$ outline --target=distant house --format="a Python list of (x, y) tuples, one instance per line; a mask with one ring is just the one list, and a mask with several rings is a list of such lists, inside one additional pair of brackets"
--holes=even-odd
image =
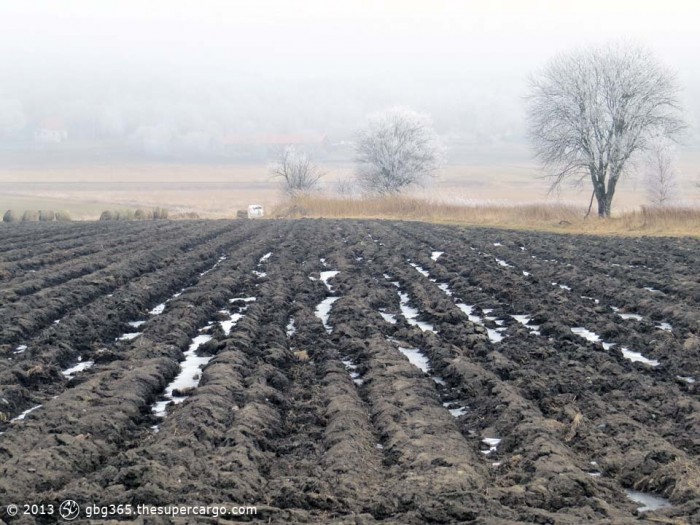
[(47, 118), (41, 121), (34, 133), (34, 138), (36, 142), (47, 143), (60, 143), (66, 141), (68, 138), (68, 134), (63, 122), (60, 118)]
[(329, 148), (331, 144), (325, 134), (315, 133), (305, 134), (257, 134), (253, 135), (237, 134), (224, 135), (221, 140), (221, 146), (224, 153), (237, 157), (255, 157), (260, 158), (272, 156), (277, 149), (292, 146), (299, 148), (314, 154), (320, 154)]

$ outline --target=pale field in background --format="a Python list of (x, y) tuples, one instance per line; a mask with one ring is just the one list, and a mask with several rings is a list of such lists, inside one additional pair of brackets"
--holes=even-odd
[[(7, 210), (43, 209), (66, 210), (76, 219), (95, 219), (106, 209), (162, 206), (169, 209), (171, 213), (197, 212), (203, 218), (229, 218), (252, 202), (269, 208), (283, 200), (278, 183), (269, 177), (267, 165), (170, 164), (160, 163), (123, 163), (112, 165), (100, 165), (9, 167), (0, 166), (0, 214)], [(541, 202), (573, 204), (586, 207), (591, 196), (588, 180), (579, 189), (568, 185), (557, 193), (547, 195), (549, 184), (533, 165), (491, 165), (451, 165), (444, 168), (437, 177), (424, 188), (411, 191), (409, 195), (426, 197), (457, 204), (520, 204)], [(695, 185), (700, 179), (700, 157), (685, 156), (679, 165), (680, 177), (680, 204), (700, 205), (700, 189)], [(639, 207), (647, 202), (645, 186), (640, 175), (620, 181), (614, 203), (615, 211), (619, 212)], [(330, 166), (325, 181), (326, 195), (334, 195), (335, 180), (352, 175), (352, 166)]]

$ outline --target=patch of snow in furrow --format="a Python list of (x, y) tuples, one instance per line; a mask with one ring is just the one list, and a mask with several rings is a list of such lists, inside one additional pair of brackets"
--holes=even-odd
[(256, 297), (234, 297), (236, 298), (229, 299), (229, 303), (233, 303), (238, 301), (242, 301), (246, 303), (252, 302), (256, 302)]
[(657, 330), (658, 329), (670, 332), (672, 332), (672, 325), (666, 322), (662, 322), (656, 325)]
[(431, 260), (435, 261), (439, 260), (437, 259), (445, 253), (441, 251), (440, 251), (433, 251), (431, 254)]
[(663, 292), (659, 290), (652, 287), (644, 287), (644, 289), (652, 293), (658, 293), (662, 294)]
[(61, 320), (62, 319), (57, 319), (53, 321), (53, 324), (59, 324)]
[(647, 358), (640, 353), (632, 351), (626, 348), (622, 347), (621, 350), (625, 358), (633, 362), (640, 362), (647, 365), (654, 367), (658, 366), (660, 364), (659, 361)]
[(449, 406), (454, 404), (454, 402), (452, 401), (446, 401), (442, 403), (443, 407), (447, 409), (453, 417), (457, 418), (465, 414), (466, 414), (467, 407), (465, 407), (449, 408)]
[(643, 318), (642, 316), (638, 314), (628, 313), (620, 313), (616, 314), (618, 315), (624, 320), (632, 319), (637, 321), (641, 321)]
[(324, 258), (320, 258), (320, 263), (321, 261), (322, 266), (327, 267), (326, 259)]
[(498, 264), (503, 267), (512, 267), (512, 265), (511, 265), (504, 260), (497, 258), (495, 259)]
[(530, 272), (524, 271), (522, 271), (522, 273), (525, 277), (526, 275), (526, 277), (531, 275)]
[(398, 348), (401, 353), (406, 356), (410, 363), (425, 373), (429, 373), (429, 361), (427, 357), (421, 353), (419, 349), (415, 348), (407, 348), (399, 346)]
[(511, 317), (524, 326), (534, 334), (540, 335), (539, 329), (539, 325), (528, 325), (531, 320), (531, 316), (527, 315), (511, 315)]
[(180, 363), (180, 372), (176, 377), (166, 388), (164, 395), (166, 399), (155, 403), (152, 408), (153, 413), (158, 417), (165, 417), (166, 406), (171, 402), (178, 404), (184, 401), (185, 397), (174, 397), (172, 393), (176, 390), (184, 390), (197, 387), (200, 379), (201, 369), (211, 360), (211, 356), (201, 357), (196, 355), (196, 350), (203, 344), (211, 340), (213, 336), (207, 335), (199, 335), (193, 338), (189, 348), (185, 353), (185, 360)]
[(429, 331), (435, 333), (437, 332), (431, 324), (417, 320), (419, 313), (419, 311), (409, 305), (409, 296), (405, 293), (401, 291), (398, 291), (400, 299), (400, 306), (402, 314), (410, 325), (419, 327), (423, 331)]
[(473, 314), (474, 305), (469, 305), (462, 303), (457, 303), (456, 305), (468, 318), (472, 322), (478, 324), (483, 325), (483, 321), (480, 317)]
[(341, 361), (348, 371), (351, 378), (354, 383), (359, 386), (363, 384), (363, 379), (360, 378), (360, 374), (356, 370), (357, 366), (348, 359), (341, 359)]
[(266, 277), (268, 273), (255, 270), (252, 271), (252, 272), (256, 277), (261, 278)]
[(654, 495), (632, 490), (625, 490), (626, 496), (634, 502), (643, 505), (637, 508), (637, 512), (646, 512), (656, 510), (663, 508), (670, 507), (671, 505), (670, 501), (664, 498)]
[(90, 368), (94, 365), (94, 361), (82, 361), (81, 357), (78, 358), (79, 363), (72, 367), (70, 367), (62, 371), (62, 373), (66, 378), (70, 379), (76, 374)]
[(693, 378), (688, 376), (676, 376), (676, 378), (689, 384), (693, 384), (697, 381)]
[(149, 312), (150, 315), (158, 315), (162, 314), (166, 306), (166, 304), (164, 303), (160, 303)]
[(482, 450), (481, 452), (486, 455), (488, 455), (496, 451), (498, 446), (502, 440), (498, 438), (482, 438), (482, 442), (488, 446), (489, 446), (489, 450)]
[(552, 282), (551, 284), (554, 286), (558, 286), (562, 289), (569, 291), (571, 291), (571, 289), (569, 286), (557, 283), (558, 282)]
[(520, 250), (522, 251), (526, 251), (526, 248), (524, 246), (520, 246)]
[(125, 333), (123, 334), (119, 337), (114, 340), (122, 341), (125, 341), (134, 339), (142, 335), (142, 332), (133, 332), (131, 333)]
[(409, 264), (414, 268), (422, 275), (425, 277), (430, 277), (430, 276), (429, 272), (428, 272), (416, 263), (410, 262)]
[(438, 376), (432, 376), (431, 379), (437, 384), (442, 386), (446, 386), (447, 385), (445, 381), (442, 377)]
[(390, 313), (384, 312), (383, 310), (379, 310), (379, 313), (385, 321), (391, 324), (396, 324), (397, 321), (395, 315)]
[(290, 319), (286, 327), (286, 333), (287, 337), (291, 337), (292, 336), (296, 333), (295, 322), (294, 318), (290, 316)]
[(27, 345), (19, 345), (13, 352), (14, 354), (18, 354), (22, 353), (26, 351), (28, 347)]
[(493, 246), (498, 247), (502, 246), (503, 245), (499, 242), (495, 242), (494, 244), (493, 242)]
[(25, 419), (26, 416), (32, 412), (44, 406), (40, 404), (40, 405), (35, 406), (26, 410), (16, 417), (10, 420), (13, 422), (19, 421)]
[(231, 314), (227, 311), (224, 311), (224, 313), (230, 314), (230, 318), (228, 320), (220, 321), (220, 325), (226, 336), (230, 335), (232, 329), (245, 315), (241, 313), (235, 313)]
[(147, 321), (143, 320), (138, 320), (136, 321), (131, 321), (127, 323), (128, 325), (132, 327), (137, 328), (142, 325)]
[(317, 306), (315, 310), (315, 314), (322, 322), (325, 329), (327, 333), (331, 333), (333, 328), (328, 323), (330, 313), (332, 306), (340, 297), (327, 297)]
[[(221, 262), (227, 258), (225, 255), (221, 255), (215, 264), (210, 268), (204, 271), (199, 274), (200, 276), (201, 277), (209, 273), (215, 269), (220, 263)], [(175, 297), (178, 295), (174, 296)]]
[(268, 261), (271, 256), (272, 256), (273, 252), (268, 252), (259, 259), (258, 265), (262, 264)]
[(448, 296), (453, 296), (453, 294), (449, 287), (450, 286), (446, 283), (441, 283), (437, 285), (439, 289)]
[[(489, 340), (494, 343), (502, 341), (505, 337), (501, 334), (502, 328), (494, 329), (485, 327), (484, 320), (480, 317), (473, 314), (474, 305), (467, 305), (463, 303), (456, 303), (456, 305), (468, 318), (473, 323), (481, 325), (486, 329)], [(484, 309), (483, 313), (490, 313), (494, 309)], [(490, 320), (495, 320), (495, 317), (491, 317)]]
[(496, 329), (486, 328), (487, 334), (492, 343), (496, 343), (502, 341), (504, 337), (500, 332), (499, 329)]
[(324, 271), (320, 272), (320, 279), (330, 292), (334, 292), (332, 287), (328, 282), (328, 280), (334, 277), (340, 273), (340, 272), (336, 270), (331, 270), (333, 271)]
[(354, 259), (358, 262), (359, 262), (363, 261), (363, 257), (359, 256)]
[(599, 300), (589, 296), (582, 295), (580, 296), (582, 299), (586, 299), (589, 300), (594, 301), (595, 304), (599, 304), (600, 301)]
[(591, 342), (600, 342), (600, 336), (595, 333), (590, 331), (583, 327), (572, 327), (571, 330), (573, 333), (582, 337)]

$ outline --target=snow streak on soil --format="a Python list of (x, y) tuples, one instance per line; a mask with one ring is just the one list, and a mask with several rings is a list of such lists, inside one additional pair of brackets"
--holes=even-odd
[(636, 509), (640, 512), (647, 512), (671, 506), (671, 503), (667, 499), (654, 495), (632, 490), (625, 490), (626, 494), (628, 498), (636, 503), (642, 504)]
[(40, 404), (26, 410), (16, 417), (10, 420), (13, 422), (19, 421), (25, 419), (26, 416), (32, 412), (44, 406)]
[(415, 348), (407, 348), (400, 346), (398, 346), (399, 351), (405, 356), (407, 357), (410, 363), (418, 368), (425, 373), (429, 373), (429, 361), (427, 357), (421, 353), (419, 349)]
[(201, 374), (201, 369), (211, 360), (212, 356), (205, 356), (201, 357), (196, 355), (196, 350), (203, 344), (213, 339), (210, 335), (199, 335), (194, 337), (187, 352), (185, 352), (185, 360), (180, 363), (181, 368), (180, 372), (176, 377), (166, 388), (164, 395), (166, 399), (155, 403), (152, 408), (153, 413), (159, 417), (165, 417), (165, 412), (167, 405), (171, 402), (177, 404), (183, 402), (186, 396), (175, 397), (172, 393), (176, 390), (182, 392), (194, 388), (198, 386)]
[(333, 329), (329, 322), (329, 317), (332, 306), (340, 297), (327, 297), (316, 307), (315, 314), (322, 322), (325, 329), (327, 333), (331, 334)]
[(320, 272), (320, 279), (331, 293), (334, 291), (332, 287), (328, 282), (329, 280), (339, 274), (339, 271), (334, 270), (332, 271), (324, 271)]
[(402, 314), (410, 325), (419, 327), (423, 331), (428, 331), (436, 333), (435, 328), (430, 324), (422, 321), (418, 321), (419, 311), (409, 305), (410, 298), (407, 294), (401, 291), (398, 291), (400, 299), (400, 306)]
[(72, 367), (70, 367), (62, 371), (62, 373), (66, 378), (70, 379), (76, 374), (83, 371), (88, 369), (94, 365), (94, 361), (82, 361), (82, 357), (78, 357), (79, 363)]

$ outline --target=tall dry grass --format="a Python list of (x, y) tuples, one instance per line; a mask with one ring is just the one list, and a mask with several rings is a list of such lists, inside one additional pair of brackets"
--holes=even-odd
[(596, 215), (585, 218), (586, 208), (572, 205), (547, 203), (510, 205), (485, 203), (465, 205), (401, 196), (394, 197), (358, 199), (348, 198), (332, 198), (320, 196), (305, 196), (277, 205), (268, 216), (280, 218), (362, 218), (408, 220), (518, 229), (613, 235), (651, 235), (700, 236), (700, 208), (663, 208), (645, 207), (629, 212), (624, 212), (609, 219), (599, 219)]

